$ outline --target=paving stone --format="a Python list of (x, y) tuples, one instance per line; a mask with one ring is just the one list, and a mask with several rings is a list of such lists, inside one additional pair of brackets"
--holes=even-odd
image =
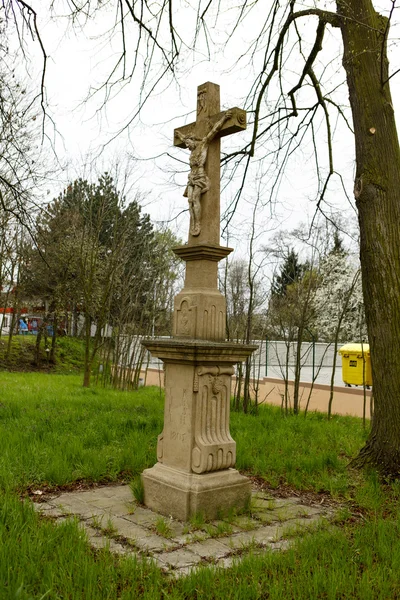
[(250, 545), (255, 543), (255, 531), (249, 532), (244, 532), (234, 535), (218, 539), (222, 543), (232, 550), (233, 549), (244, 548)]
[(171, 567), (181, 568), (190, 566), (198, 563), (202, 560), (200, 556), (192, 552), (187, 549), (179, 549), (171, 552), (167, 552), (160, 554), (158, 558), (163, 562), (164, 562)]
[(234, 519), (234, 525), (238, 527), (247, 531), (254, 529), (255, 529), (261, 526), (261, 523), (254, 519), (247, 516), (240, 516)]
[(129, 502), (134, 504), (135, 502), (133, 494), (131, 489), (129, 485), (122, 485), (118, 486), (115, 486), (111, 488), (113, 492), (112, 496), (120, 501), (124, 501)]
[[(100, 526), (103, 530), (110, 526), (115, 529), (114, 536), (119, 535), (135, 542), (140, 539), (148, 535), (148, 531), (144, 528), (127, 520), (122, 517), (111, 516), (110, 518), (104, 519), (100, 521)], [(96, 521), (94, 518), (91, 522)]]
[(273, 518), (277, 520), (282, 522), (290, 519), (297, 518), (301, 518), (304, 514), (304, 508), (300, 505), (295, 505), (291, 504), (286, 506), (280, 507), (273, 511), (272, 512)]
[(325, 510), (307, 506), (302, 504), (292, 504), (279, 509), (281, 516), (281, 520), (288, 520), (294, 518), (301, 518), (321, 516), (327, 513)]
[(289, 540), (282, 540), (275, 542), (270, 545), (271, 550), (276, 551), (281, 551), (285, 550), (289, 548), (292, 542)]
[(178, 521), (169, 519), (166, 519), (169, 528), (172, 534), (173, 539), (174, 538), (182, 536), (185, 528), (184, 524)]
[(64, 493), (59, 497), (62, 498), (65, 496), (73, 497), (85, 502), (99, 499), (105, 497), (105, 492), (106, 488), (92, 488), (94, 489), (72, 492), (68, 493)]
[(105, 537), (101, 535), (88, 535), (88, 540), (91, 545), (98, 549), (107, 549), (111, 552), (122, 555), (126, 554), (130, 551), (120, 544), (109, 538)]
[(63, 511), (59, 508), (55, 507), (51, 505), (41, 504), (34, 504), (34, 507), (36, 511), (46, 516), (53, 517), (59, 517), (63, 515)]
[(258, 519), (261, 523), (262, 524), (269, 524), (273, 522), (273, 517), (271, 511), (266, 511), (264, 512), (256, 512), (254, 513), (254, 517)]
[(132, 502), (133, 500), (133, 494), (131, 490), (129, 485), (117, 485), (119, 486), (104, 487), (100, 488), (104, 497), (112, 497), (119, 500), (124, 501), (124, 500)]
[(153, 557), (149, 560), (152, 560), (156, 566), (162, 570), (162, 571), (167, 573), (170, 569), (169, 565), (162, 560), (160, 559), (160, 555), (157, 555)]
[(70, 521), (76, 520), (78, 516), (72, 515), (69, 516), (62, 516), (56, 519), (54, 524), (58, 526), (65, 522)]
[(313, 518), (299, 518), (293, 519), (284, 524), (284, 535), (295, 535), (302, 531), (307, 530), (314, 527), (318, 527), (322, 520), (317, 518)]
[(299, 499), (296, 497), (290, 497), (288, 498), (282, 498), (284, 499), (274, 498), (273, 500), (274, 504), (274, 508), (280, 508), (290, 506), (288, 505), (298, 504)]
[(135, 546), (143, 551), (158, 552), (162, 552), (176, 547), (176, 543), (172, 541), (168, 540), (157, 535), (147, 535), (140, 538), (135, 538)]
[(225, 557), (220, 560), (216, 566), (218, 567), (216, 568), (228, 568), (232, 567), (235, 563), (235, 557), (231, 556), (232, 557)]
[[(202, 565), (194, 565), (192, 566), (183, 567), (179, 568), (176, 568), (172, 570), (169, 570), (169, 577), (175, 580), (178, 580), (184, 577), (186, 577), (194, 573), (199, 571), (202, 567)], [(203, 568), (209, 568), (209, 566), (208, 565)]]
[(253, 532), (253, 538), (256, 543), (261, 543), (265, 545), (269, 545), (270, 543), (274, 543), (279, 540), (282, 535), (284, 531), (284, 525), (273, 525), (271, 526), (263, 527)]
[(300, 511), (302, 514), (302, 516), (323, 516), (328, 515), (332, 512), (331, 511), (325, 507), (320, 506), (322, 507), (304, 505), (300, 504), (299, 507), (300, 507)]
[(188, 545), (188, 544), (200, 542), (204, 540), (209, 538), (208, 534), (204, 531), (200, 530), (201, 531), (196, 531), (192, 533), (184, 534), (180, 536), (175, 536), (172, 540), (177, 544), (184, 545)]
[(87, 500), (80, 499), (80, 501), (84, 502), (87, 506), (98, 508), (107, 508), (111, 507), (115, 504), (115, 500), (111, 497), (104, 497), (100, 498)]
[(143, 525), (147, 525), (149, 526), (155, 524), (160, 515), (157, 514), (148, 509), (137, 506), (134, 510), (134, 512), (130, 514), (126, 515), (126, 519), (138, 524)]
[(214, 521), (206, 525), (204, 529), (208, 536), (215, 537), (224, 537), (228, 535), (232, 535), (236, 533), (243, 531), (241, 528), (233, 524), (222, 521)]
[(252, 500), (258, 500), (256, 499), (264, 500), (268, 500), (272, 498), (273, 498), (268, 492), (260, 491), (256, 492), (253, 492), (252, 495)]
[(198, 542), (190, 545), (188, 549), (203, 558), (210, 558), (208, 557), (220, 558), (224, 556), (230, 552), (229, 546), (216, 539), (208, 539), (203, 542)]
[(87, 518), (91, 516), (100, 515), (104, 514), (103, 509), (93, 506), (92, 507), (85, 502), (83, 502), (73, 496), (71, 499), (63, 498), (62, 502), (57, 502), (56, 507), (60, 509), (64, 513), (69, 513), (81, 515), (83, 517)]
[[(124, 516), (131, 514), (131, 512), (132, 508), (127, 505), (126, 503), (116, 502), (108, 507), (106, 507), (102, 509), (105, 515), (109, 515)], [(88, 502), (88, 507), (92, 506), (92, 504)]]

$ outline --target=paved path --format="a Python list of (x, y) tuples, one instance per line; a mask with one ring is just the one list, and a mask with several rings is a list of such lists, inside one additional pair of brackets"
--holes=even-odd
[(274, 551), (286, 548), (295, 537), (308, 529), (328, 522), (333, 515), (333, 509), (321, 505), (303, 502), (296, 497), (275, 498), (262, 491), (254, 491), (249, 513), (217, 521), (205, 522), (198, 519), (186, 524), (171, 518), (163, 517), (136, 503), (129, 485), (119, 485), (58, 494), (42, 498), (38, 497), (35, 507), (43, 516), (60, 522), (73, 516), (78, 518), (86, 532), (90, 544), (97, 548), (107, 547), (112, 552), (118, 554), (135, 554), (155, 561), (162, 570), (174, 576), (181, 576), (202, 565), (230, 566), (234, 561), (251, 552), (259, 553), (269, 549)]

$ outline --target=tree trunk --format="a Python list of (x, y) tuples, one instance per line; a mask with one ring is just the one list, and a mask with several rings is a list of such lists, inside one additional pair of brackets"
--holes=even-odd
[(84, 364), (84, 372), (83, 387), (90, 387), (91, 371), (92, 364), (91, 357), (90, 349), (91, 337), (91, 320), (89, 316), (85, 314), (85, 341)]
[(243, 404), (243, 412), (247, 415), (249, 408), (251, 399), (250, 398), (250, 387), (251, 365), (251, 357), (246, 358), (245, 367), (244, 387)]
[(241, 390), (242, 379), (243, 375), (243, 365), (240, 361), (237, 366), (236, 382), (235, 391), (235, 402), (234, 404), (236, 412), (240, 410)]
[(346, 71), (355, 132), (356, 150), (356, 175), (354, 192), (359, 216), (360, 236), (360, 252), (366, 320), (370, 345), (375, 404), (375, 412), (369, 439), (354, 462), (359, 467), (369, 463), (376, 467), (383, 475), (400, 476), (400, 254), (399, 250), (400, 204), (400, 150), (388, 80), (388, 65), (386, 55), (387, 19), (376, 13), (371, 0), (337, 0), (337, 7), (344, 45), (343, 63)]
[(53, 364), (55, 364), (56, 360), (56, 347), (57, 337), (58, 321), (59, 320), (55, 312), (53, 315), (53, 329), (49, 360)]
[(296, 346), (295, 369), (294, 385), (293, 398), (293, 413), (298, 416), (300, 409), (300, 390), (301, 368), (302, 368), (301, 361), (301, 353), (302, 343), (304, 335), (304, 322), (302, 317), (302, 322), (300, 327), (298, 328), (296, 340)]

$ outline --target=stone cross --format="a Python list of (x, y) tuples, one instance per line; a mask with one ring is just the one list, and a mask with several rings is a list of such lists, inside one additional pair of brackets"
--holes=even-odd
[(174, 130), (174, 145), (183, 148), (188, 148), (191, 153), (189, 162), (191, 168), (184, 196), (188, 197), (190, 214), (189, 243), (219, 245), (220, 237), (220, 138), (246, 129), (246, 112), (236, 107), (220, 113), (220, 90), (217, 84), (208, 82), (198, 86), (196, 122)]
[(218, 263), (233, 250), (219, 245), (220, 227), (220, 137), (246, 128), (246, 112), (237, 108), (220, 113), (219, 86), (209, 82), (198, 87), (197, 114), (196, 122), (175, 130), (174, 145), (190, 149), (190, 171), (185, 195), (188, 199), (191, 219), (188, 243), (173, 250), (186, 262), (185, 284), (174, 300), (173, 338), (148, 340), (141, 343), (165, 364), (165, 401), (164, 426), (157, 443), (157, 464), (143, 472), (144, 499), (147, 506), (166, 515), (172, 515), (185, 520), (198, 513), (210, 518), (233, 508), (240, 509), (248, 504), (251, 493), (250, 482), (235, 469), (236, 444), (230, 434), (229, 425), (231, 382), (235, 364), (246, 360), (257, 347), (225, 342), (226, 318), (226, 302), (218, 287)]

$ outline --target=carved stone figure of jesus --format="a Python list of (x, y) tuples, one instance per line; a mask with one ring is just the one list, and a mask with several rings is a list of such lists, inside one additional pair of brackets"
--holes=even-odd
[(183, 136), (178, 130), (176, 134), (181, 141), (191, 151), (189, 160), (190, 168), (187, 185), (183, 195), (188, 198), (190, 217), (190, 232), (192, 236), (199, 236), (201, 229), (201, 195), (210, 190), (210, 182), (205, 170), (205, 166), (209, 145), (226, 121), (230, 119), (232, 115), (232, 111), (227, 111), (221, 118), (212, 128), (206, 136), (200, 139), (192, 135)]

